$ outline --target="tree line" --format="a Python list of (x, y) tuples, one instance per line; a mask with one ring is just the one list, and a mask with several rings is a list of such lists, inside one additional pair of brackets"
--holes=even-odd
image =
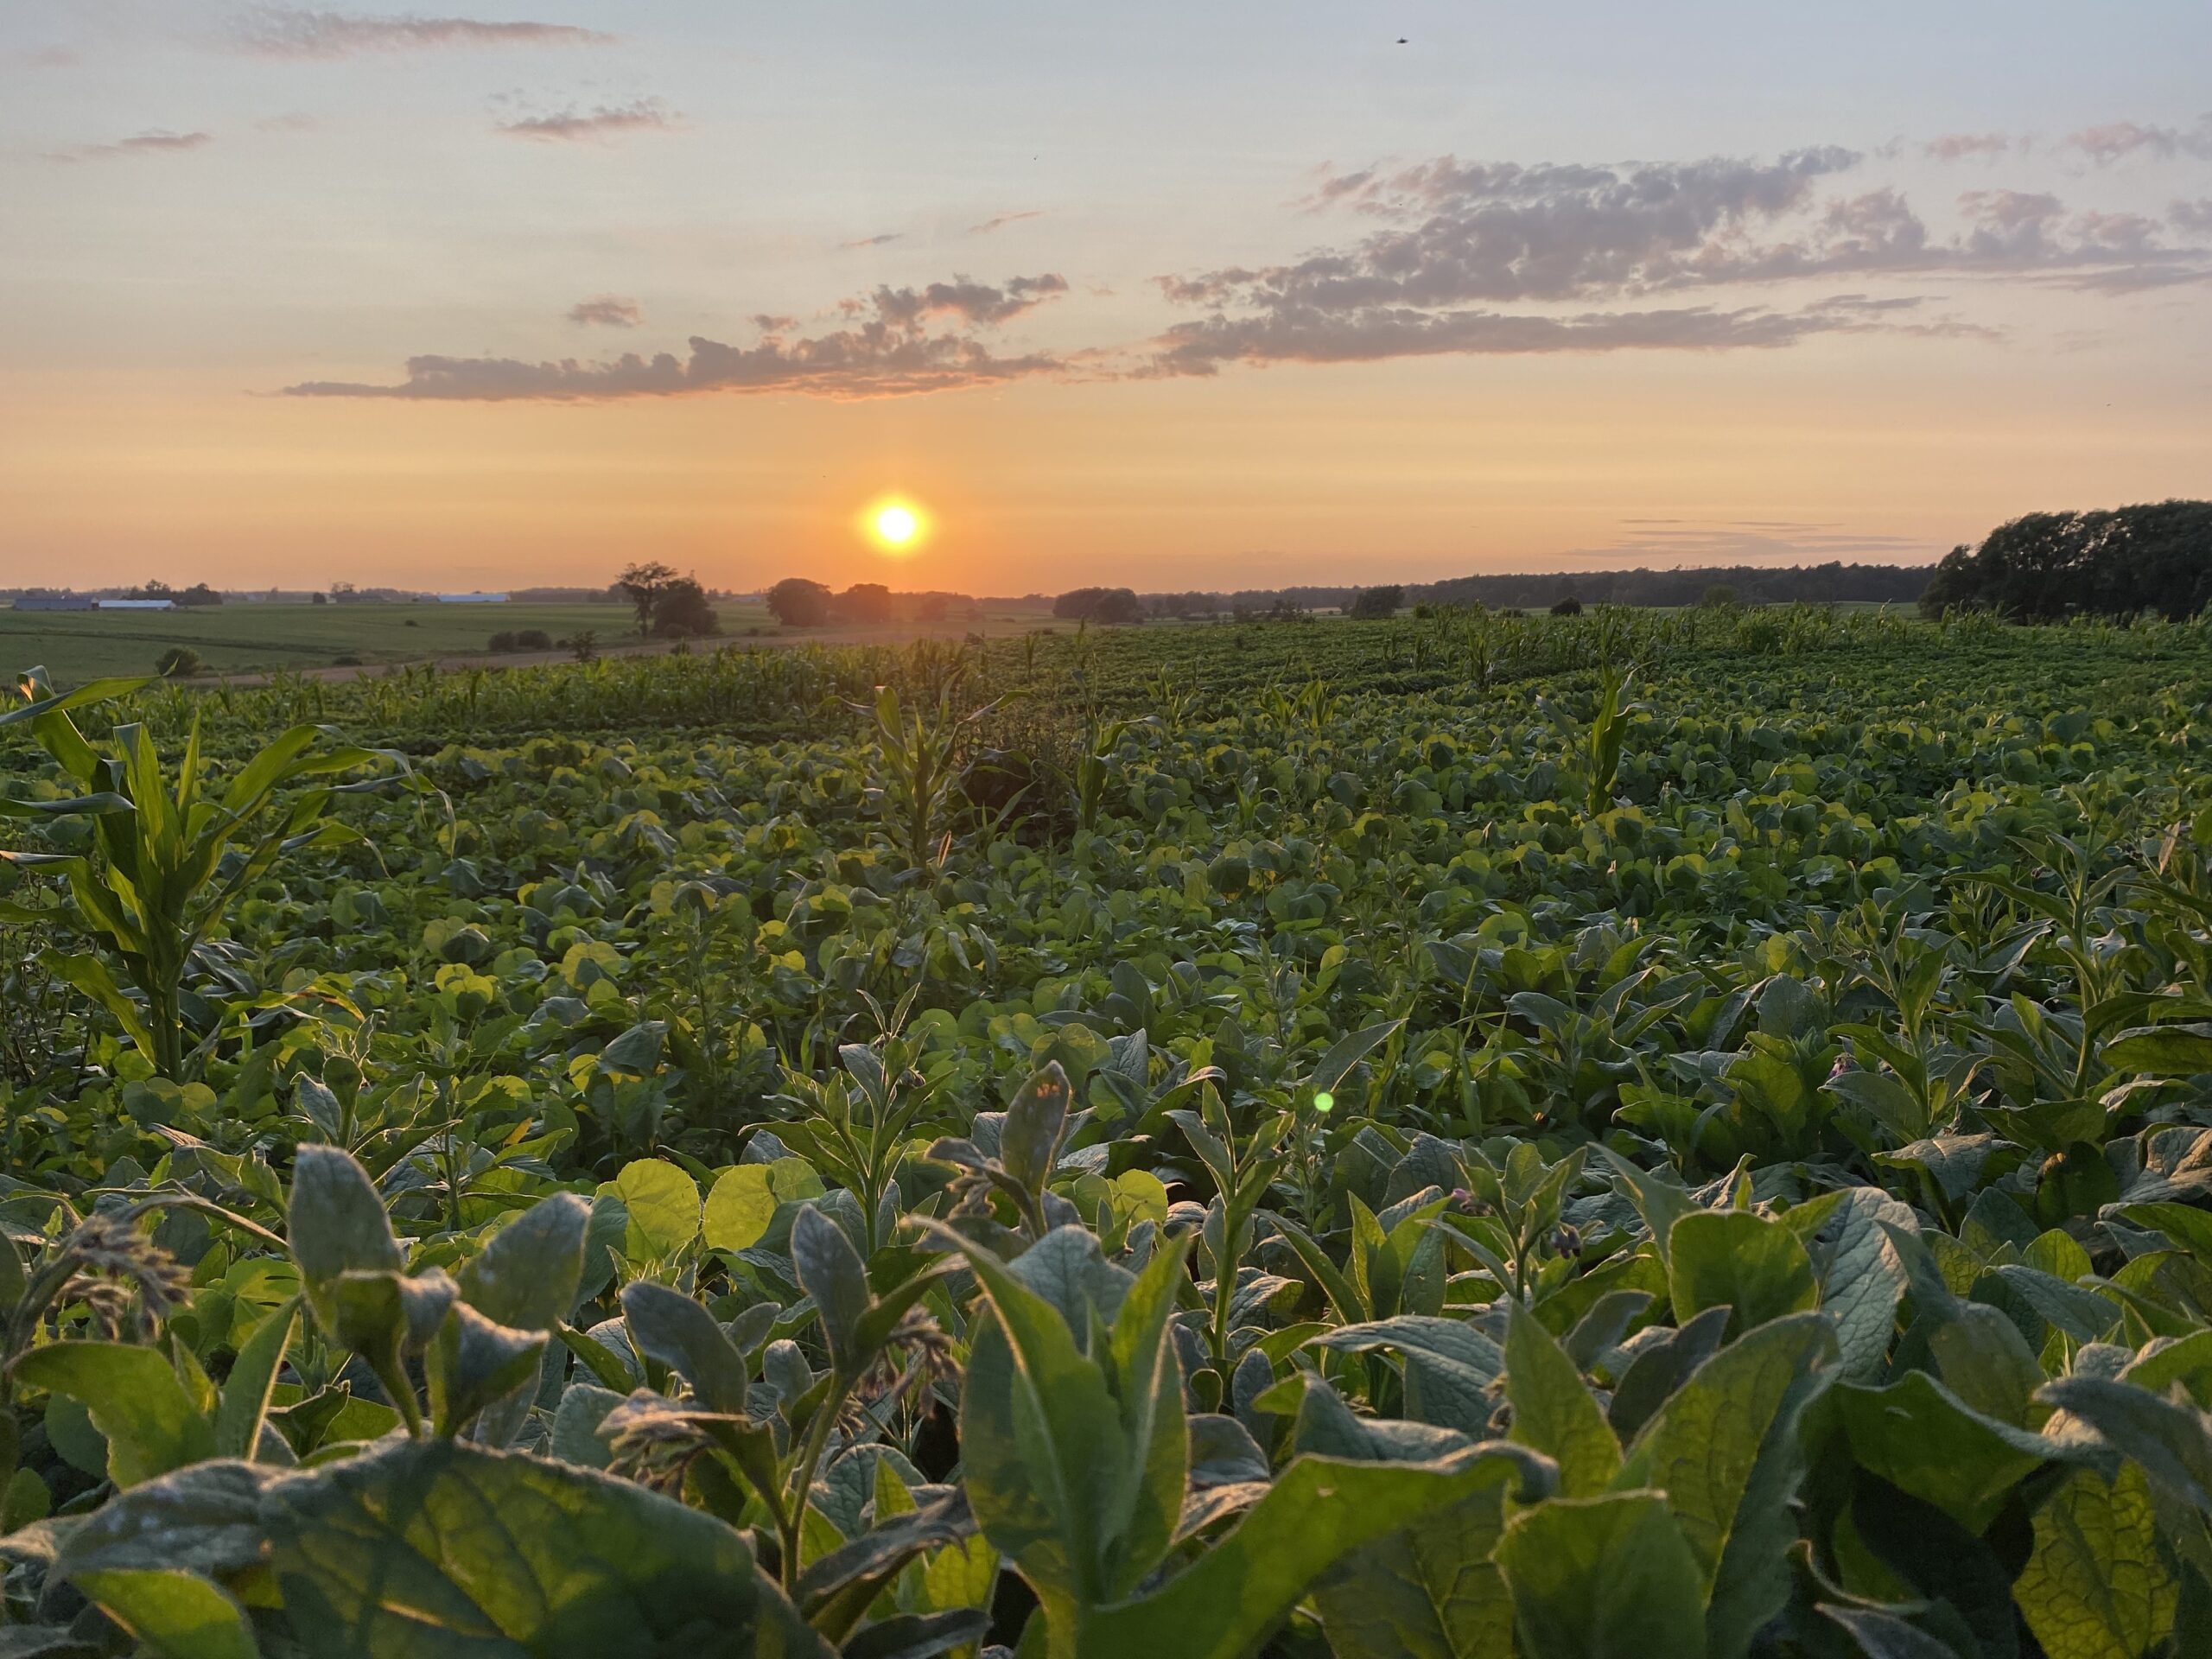
[(2152, 612), (2174, 620), (2197, 614), (2212, 601), (2212, 501), (2172, 499), (2109, 510), (2027, 514), (1997, 528), (1976, 547), (1957, 546), (1938, 564), (1919, 604), (1931, 618), (1955, 610), (1985, 610), (2021, 621), (2054, 620), (2075, 614), (2126, 616)]

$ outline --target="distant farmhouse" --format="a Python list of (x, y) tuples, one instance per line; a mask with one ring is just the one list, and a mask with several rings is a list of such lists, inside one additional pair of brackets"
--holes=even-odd
[(166, 612), (175, 608), (175, 601), (168, 599), (100, 599), (93, 601), (92, 607), (99, 610)]
[(502, 604), (509, 602), (509, 595), (505, 593), (479, 593), (448, 594), (442, 594), (435, 596), (438, 602), (443, 604)]

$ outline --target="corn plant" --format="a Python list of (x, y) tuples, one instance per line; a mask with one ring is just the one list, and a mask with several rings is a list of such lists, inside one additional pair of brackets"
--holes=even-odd
[(165, 779), (150, 734), (142, 723), (118, 727), (105, 754), (82, 736), (70, 709), (125, 688), (98, 684), (61, 698), (37, 696), (3, 718), (21, 721), (81, 793), (57, 802), (0, 802), (0, 814), (15, 817), (83, 813), (93, 816), (93, 853), (27, 856), (54, 866), (67, 880), (67, 900), (40, 917), (92, 941), (104, 957), (49, 947), (52, 971), (101, 1004), (162, 1077), (182, 1082), (192, 1063), (185, 1008), (187, 982), (197, 953), (216, 933), (229, 906), (285, 856), (359, 843), (361, 832), (327, 816), (337, 796), (379, 786), (378, 779), (341, 785), (330, 781), (381, 759), (404, 765), (392, 752), (318, 743), (326, 729), (298, 726), (268, 744), (221, 785), (208, 777), (196, 722), (175, 777)]

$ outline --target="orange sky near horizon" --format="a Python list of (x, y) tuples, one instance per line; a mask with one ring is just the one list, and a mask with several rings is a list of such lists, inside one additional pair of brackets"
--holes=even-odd
[[(2174, 0), (2094, 15), (2059, 0), (2024, 0), (1993, 32), (1979, 8), (1871, 0), (1844, 16), (1705, 0), (1669, 14), (1605, 0), (1582, 22), (1413, 0), (1389, 30), (1315, 0), (936, 18), (859, 0), (849, 15), (732, 15), (708, 3), (485, 0), (482, 21), (423, 18), (382, 0), (329, 10), (193, 0), (19, 0), (0, 27), (0, 588), (205, 581), (232, 588), (598, 586), (632, 558), (659, 558), (736, 591), (791, 575), (1007, 595), (1109, 582), (1149, 591), (1433, 580), (1471, 572), (1681, 564), (1926, 562), (2020, 512), (2212, 493), (2212, 126), (2196, 68), (2212, 58), (2212, 12)], [(857, 515), (889, 493), (928, 510), (925, 543), (896, 557), (871, 544)]]
[[(1673, 563), (1636, 538), (1638, 521), (1669, 518), (1722, 536), (1743, 523), (1843, 526), (1897, 544), (1841, 557), (1919, 563), (2023, 510), (2163, 496), (2212, 453), (2212, 422), (2173, 406), (2050, 408), (2046, 392), (1989, 409), (1990, 347), (1973, 341), (1890, 346), (1928, 359), (1877, 374), (1857, 341), (1800, 347), (1786, 383), (1745, 375), (1742, 358), (1502, 359), (1471, 389), (1461, 363), (1277, 368), (1201, 383), (1135, 382), (1107, 388), (1041, 385), (857, 402), (704, 395), (608, 404), (310, 403), (168, 386), (73, 400), (0, 375), (0, 409), (39, 411), (16, 425), (0, 463), (0, 517), (17, 552), (0, 585), (138, 580), (168, 572), (231, 587), (597, 585), (629, 557), (666, 558), (720, 588), (758, 588), (785, 575), (979, 593), (1052, 592), (1092, 581), (1163, 588), (1433, 579), (1472, 571)], [(887, 555), (855, 527), (863, 504), (895, 493), (926, 506), (934, 532), (919, 551)], [(1733, 562), (1721, 543), (1688, 563)], [(1309, 400), (1325, 378), (1325, 419)]]

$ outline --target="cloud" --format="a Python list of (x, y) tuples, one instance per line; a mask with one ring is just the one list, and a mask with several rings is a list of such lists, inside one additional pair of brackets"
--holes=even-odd
[(671, 129), (677, 123), (672, 112), (658, 99), (642, 99), (623, 105), (599, 106), (588, 111), (568, 111), (543, 116), (521, 118), (497, 124), (499, 132), (537, 142), (556, 143), (604, 139), (634, 131)]
[(839, 245), (842, 249), (851, 250), (882, 246), (904, 239), (906, 232), (887, 232), (843, 242)]
[(947, 283), (934, 283), (921, 289), (879, 287), (868, 300), (844, 302), (848, 313), (872, 308), (880, 316), (908, 327), (928, 316), (954, 315), (972, 326), (996, 326), (1069, 290), (1065, 278), (1053, 272), (1033, 277), (1015, 276), (1001, 286), (977, 283), (962, 275)]
[[(397, 383), (309, 382), (286, 389), (294, 396), (435, 400), (598, 399), (720, 391), (857, 397), (903, 395), (1039, 378), (1212, 376), (1227, 365), (1364, 363), (1402, 357), (1780, 350), (1831, 335), (2001, 340), (1932, 289), (1934, 278), (2037, 286), (2117, 296), (2212, 281), (2212, 200), (2175, 202), (2163, 216), (2072, 207), (2051, 193), (1992, 188), (1963, 192), (1932, 223), (1896, 188), (1860, 174), (1866, 156), (1831, 145), (1760, 158), (1597, 164), (1463, 162), (1456, 157), (1320, 174), (1310, 207), (1352, 217), (1340, 238), (1281, 264), (1201, 268), (1155, 279), (1166, 302), (1192, 309), (1147, 338), (1029, 354), (1003, 351), (985, 335), (1072, 291), (1058, 271), (983, 283), (963, 274), (922, 285), (881, 285), (811, 315), (757, 315), (749, 346), (695, 336), (687, 353), (626, 354), (610, 361), (416, 356)], [(585, 315), (587, 307), (629, 304), (605, 296), (569, 313), (576, 321), (630, 326), (632, 315)], [(1955, 154), (1997, 153), (1991, 142), (1960, 138)], [(891, 232), (843, 245), (881, 246), (906, 234)]]
[[(1717, 158), (1695, 162), (1616, 165), (1470, 163), (1448, 156), (1397, 170), (1377, 168), (1324, 179), (1321, 199), (1389, 222), (1362, 237), (1280, 265), (1225, 268), (1159, 279), (1169, 301), (1210, 308), (1211, 316), (1172, 327), (1155, 341), (1151, 373), (1211, 373), (1223, 361), (1325, 361), (1433, 353), (1673, 348), (1713, 350), (1788, 345), (1817, 334), (1877, 328), (1929, 335), (1990, 334), (1973, 324), (1884, 315), (1916, 304), (1851, 298), (1807, 307), (1652, 302), (1701, 289), (1939, 274), (2028, 278), (2113, 292), (2195, 280), (2212, 251), (2164, 245), (2164, 223), (2139, 214), (2070, 212), (2051, 195), (1999, 189), (1966, 192), (1948, 235), (1930, 226), (1893, 187), (1828, 195), (1823, 187), (1861, 163), (1856, 153), (1827, 146), (1793, 152), (1771, 162)], [(1577, 307), (1533, 313), (1505, 307)]]
[(614, 296), (602, 296), (576, 303), (565, 314), (569, 321), (582, 326), (601, 326), (629, 328), (639, 326), (643, 321), (642, 310), (635, 301)]
[(83, 145), (48, 154), (48, 159), (66, 163), (181, 152), (197, 149), (214, 142), (213, 134), (200, 130), (181, 133), (162, 130), (149, 130), (114, 143)]
[(1168, 296), (1183, 302), (1260, 302), (1339, 308), (1364, 305), (1435, 305), (1580, 298), (1662, 286), (1714, 243), (1804, 205), (1818, 179), (1857, 165), (1853, 151), (1827, 148), (1796, 152), (1770, 163), (1720, 160), (1623, 167), (1463, 163), (1450, 156), (1396, 172), (1351, 175), (1332, 200), (1402, 222), (1349, 248), (1322, 251), (1294, 264), (1256, 269), (1229, 268), (1166, 282)]
[(2107, 166), (2135, 155), (2146, 152), (2163, 160), (2184, 156), (2202, 159), (2212, 158), (2212, 112), (2207, 112), (2190, 129), (2122, 121), (2085, 129), (2069, 135), (2064, 144), (2099, 166)]
[(1785, 347), (1816, 334), (1868, 331), (1885, 326), (1855, 304), (1821, 304), (1787, 313), (1758, 307), (1724, 309), (1703, 307), (1580, 313), (1562, 315), (1511, 313), (1480, 308), (1428, 310), (1408, 307), (1360, 307), (1346, 314), (1314, 308), (1274, 308), (1259, 315), (1232, 318), (1219, 315), (1173, 326), (1160, 337), (1142, 376), (1211, 375), (1224, 363), (1335, 363), (1432, 355), (1512, 355), (1654, 350), (1705, 352)]
[(81, 61), (81, 55), (73, 49), (58, 46), (26, 49), (19, 54), (21, 60), (30, 67), (49, 68), (74, 67)]
[(992, 233), (1009, 224), (1046, 216), (1046, 210), (1025, 210), (999, 214), (976, 225), (969, 226), (966, 233), (969, 235), (982, 235)]
[(303, 112), (292, 112), (260, 119), (255, 123), (256, 130), (267, 132), (296, 132), (315, 130), (320, 125), (317, 117)]
[[(763, 337), (748, 347), (694, 336), (687, 355), (626, 353), (610, 362), (420, 356), (408, 359), (404, 381), (386, 385), (312, 381), (284, 388), (286, 396), (439, 401), (597, 400), (719, 391), (740, 393), (785, 392), (836, 398), (866, 398), (957, 390), (1065, 372), (1066, 362), (1049, 354), (1001, 355), (975, 336), (975, 329), (995, 326), (1066, 289), (1065, 279), (1050, 274), (988, 286), (961, 278), (921, 289), (880, 288), (868, 298), (846, 302), (850, 325), (811, 337), (785, 340), (791, 318), (764, 315), (753, 319)], [(953, 319), (953, 327), (932, 331), (931, 319)]]
[(249, 12), (229, 37), (234, 48), (261, 55), (296, 59), (333, 60), (367, 53), (507, 46), (578, 46), (613, 44), (617, 36), (579, 27), (524, 21), (482, 21), (459, 17), (368, 16), (324, 10), (300, 10), (265, 6)]
[(1947, 162), (1980, 158), (1992, 159), (2007, 153), (2012, 147), (2012, 138), (1999, 133), (1943, 135), (1926, 142), (1921, 146), (1923, 155), (1933, 159)]

